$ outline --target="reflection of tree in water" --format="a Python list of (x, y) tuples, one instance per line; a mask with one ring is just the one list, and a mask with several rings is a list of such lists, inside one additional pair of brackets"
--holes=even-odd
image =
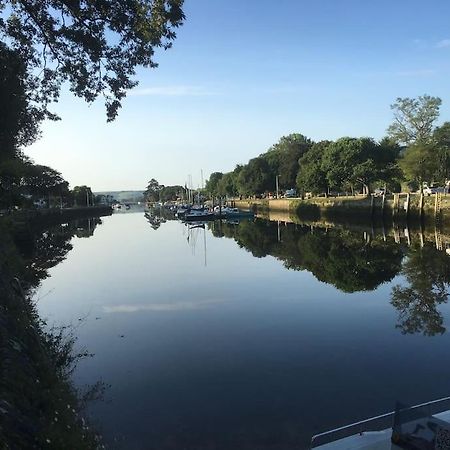
[(24, 260), (26, 270), (23, 277), (24, 281), (31, 287), (36, 287), (42, 279), (47, 278), (49, 269), (55, 266), (64, 260), (72, 247), (71, 241), (74, 236), (84, 238), (92, 236), (97, 225), (102, 223), (100, 218), (80, 219), (65, 224), (47, 227), (45, 230), (32, 228), (16, 237), (16, 244), (21, 255)]
[(298, 241), (299, 256), (298, 267), (293, 260), (289, 267), (309, 270), (321, 281), (332, 284), (339, 289), (345, 292), (368, 291), (376, 289), (380, 284), (392, 280), (399, 271), (401, 266), (402, 255), (401, 248), (392, 243), (374, 239), (369, 242), (364, 241), (361, 233), (356, 234), (348, 231), (330, 230), (326, 232), (322, 230), (316, 230), (313, 234), (309, 233), (302, 236)]
[(222, 235), (234, 238), (241, 247), (245, 248), (258, 258), (271, 255), (282, 261), (286, 268), (296, 270), (307, 270), (315, 275), (319, 280), (333, 285), (344, 292), (351, 292), (367, 290), (373, 290), (382, 283), (392, 280), (400, 270), (403, 255), (401, 247), (392, 242), (386, 242), (381, 239), (374, 239), (369, 242), (364, 240), (362, 234), (334, 229), (330, 230), (316, 229), (312, 233), (310, 227), (303, 227), (292, 224), (284, 225), (279, 229), (277, 223), (260, 220), (253, 222), (247, 221), (241, 222), (238, 226), (225, 224), (212, 230), (214, 235)]
[(450, 282), (450, 259), (445, 252), (439, 251), (427, 244), (422, 248), (416, 246), (411, 248), (403, 265), (402, 272), (409, 285), (404, 287), (397, 285), (392, 289), (391, 304), (400, 312), (397, 326), (403, 334), (422, 333), (429, 336), (445, 333), (446, 329), (443, 324), (442, 314), (437, 310), (437, 306), (448, 301), (448, 289)]
[(12, 229), (7, 222), (0, 222), (0, 296), (2, 300), (0, 311), (0, 365), (2, 376), (0, 387), (0, 401), (2, 412), (2, 425), (0, 429), (0, 441), (9, 448), (67, 448), (88, 449), (101, 448), (101, 439), (93, 429), (88, 429), (82, 417), (87, 400), (101, 399), (106, 387), (103, 382), (96, 383), (85, 392), (78, 391), (71, 382), (71, 375), (78, 361), (82, 358), (92, 356), (86, 351), (75, 347), (76, 338), (71, 327), (57, 327), (49, 330), (44, 321), (40, 319), (31, 295), (34, 287), (38, 286), (40, 280), (48, 276), (47, 270), (63, 260), (72, 247), (70, 241), (73, 236), (91, 236), (95, 226), (100, 223), (100, 219), (69, 222), (65, 225), (49, 226), (30, 224)]

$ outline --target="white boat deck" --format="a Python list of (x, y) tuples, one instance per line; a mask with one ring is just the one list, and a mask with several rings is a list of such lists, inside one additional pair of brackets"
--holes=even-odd
[[(397, 446), (391, 442), (392, 429), (391, 428), (380, 431), (366, 432), (357, 435), (353, 435), (339, 440), (316, 447), (319, 450), (401, 450), (401, 447)], [(435, 414), (432, 416), (450, 423), (450, 409), (441, 413)]]

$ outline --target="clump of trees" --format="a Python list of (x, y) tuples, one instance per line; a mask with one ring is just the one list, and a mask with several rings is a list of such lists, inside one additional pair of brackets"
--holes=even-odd
[(387, 136), (379, 141), (366, 137), (344, 137), (334, 141), (327, 140), (315, 142), (301, 134), (293, 134), (283, 137), (264, 153), (228, 173), (214, 172), (206, 184), (206, 189), (209, 194), (215, 196), (257, 195), (269, 192), (275, 192), (277, 179), (281, 190), (296, 188), (301, 193), (323, 194), (327, 195), (333, 191), (369, 194), (376, 187), (386, 186), (390, 191), (399, 192), (402, 183), (415, 190), (421, 188), (424, 182), (434, 182), (442, 185), (450, 178), (450, 122), (446, 122), (439, 126), (434, 125), (439, 117), (439, 110), (442, 102), (440, 98), (424, 95), (417, 98), (398, 98), (391, 107), (394, 113), (394, 120), (387, 130)]
[(147, 202), (158, 202), (175, 201), (181, 198), (185, 195), (185, 189), (179, 185), (165, 186), (159, 183), (156, 179), (152, 178), (148, 183), (147, 187), (144, 193), (144, 197)]

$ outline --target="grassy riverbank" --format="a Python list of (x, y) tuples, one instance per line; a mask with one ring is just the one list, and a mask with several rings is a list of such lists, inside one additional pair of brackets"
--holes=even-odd
[[(25, 244), (30, 247), (29, 254), (18, 247), (17, 239), (9, 221), (2, 219), (0, 223), (0, 433), (0, 449), (24, 449), (28, 448), (51, 449), (94, 449), (100, 447), (100, 438), (87, 425), (82, 413), (85, 399), (71, 384), (71, 374), (78, 359), (89, 355), (85, 352), (74, 350), (75, 339), (67, 327), (48, 331), (46, 324), (39, 317), (32, 299), (32, 293), (39, 280), (46, 276), (46, 269), (58, 260), (55, 250), (47, 245), (41, 248), (48, 254), (42, 254), (37, 229), (33, 226), (33, 233)], [(59, 259), (70, 249), (70, 235), (59, 237)], [(58, 240), (50, 233), (41, 229), (41, 235), (53, 243)], [(95, 386), (94, 391), (101, 387)]]

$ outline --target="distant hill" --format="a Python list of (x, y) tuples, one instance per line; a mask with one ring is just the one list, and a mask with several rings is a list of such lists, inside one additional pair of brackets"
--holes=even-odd
[(139, 202), (144, 200), (144, 191), (103, 191), (101, 192), (94, 192), (95, 195), (110, 195), (116, 200), (120, 202)]

